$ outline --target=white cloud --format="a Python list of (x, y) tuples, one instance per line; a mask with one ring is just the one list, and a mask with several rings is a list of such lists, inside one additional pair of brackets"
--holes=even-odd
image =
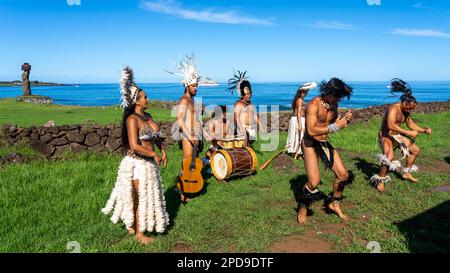
[(241, 24), (263, 26), (268, 26), (273, 24), (272, 19), (260, 19), (244, 15), (242, 15), (235, 11), (216, 12), (211, 9), (199, 10), (188, 9), (181, 6), (181, 4), (174, 0), (160, 0), (156, 1), (142, 1), (139, 8), (153, 12), (175, 16), (179, 18), (201, 22), (233, 24)]
[(381, 0), (366, 0), (367, 4), (370, 6), (380, 6), (381, 4)]
[(69, 6), (73, 6), (75, 5), (80, 6), (81, 4), (81, 0), (66, 0), (66, 2)]
[(424, 37), (445, 38), (450, 38), (450, 33), (443, 32), (438, 30), (428, 29), (411, 29), (397, 28), (388, 33), (395, 34), (409, 36)]
[(435, 9), (433, 7), (425, 6), (420, 2), (419, 2), (415, 4), (414, 3), (413, 8), (420, 9), (429, 9), (427, 10)]
[(310, 25), (308, 26), (310, 26), (318, 28), (330, 29), (347, 30), (354, 30), (355, 28), (353, 25), (335, 21), (318, 21)]

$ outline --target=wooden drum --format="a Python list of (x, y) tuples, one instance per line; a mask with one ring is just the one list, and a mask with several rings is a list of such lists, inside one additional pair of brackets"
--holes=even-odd
[(252, 148), (248, 147), (229, 150), (219, 150), (214, 153), (211, 157), (211, 166), (213, 174), (218, 180), (223, 180), (232, 177), (247, 176), (252, 174), (255, 172), (257, 164), (257, 159), (256, 154)]

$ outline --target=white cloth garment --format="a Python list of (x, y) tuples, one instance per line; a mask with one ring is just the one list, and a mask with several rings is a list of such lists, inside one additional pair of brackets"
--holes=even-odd
[(114, 224), (122, 220), (127, 228), (133, 228), (135, 218), (133, 206), (133, 190), (132, 179), (139, 179), (138, 200), (138, 207), (140, 215), (139, 219), (138, 228), (139, 232), (151, 232), (164, 233), (169, 223), (169, 216), (167, 212), (165, 200), (159, 168), (153, 160), (148, 160), (129, 156), (125, 156), (119, 167), (117, 179), (114, 188), (106, 205), (101, 211), (106, 215), (113, 211), (111, 220)]
[(301, 148), (301, 140), (303, 139), (305, 126), (305, 118), (301, 117), (302, 130), (299, 137), (298, 124), (298, 120), (297, 116), (292, 116), (289, 123), (288, 136), (285, 148), (286, 148), (288, 153), (291, 154), (303, 154)]

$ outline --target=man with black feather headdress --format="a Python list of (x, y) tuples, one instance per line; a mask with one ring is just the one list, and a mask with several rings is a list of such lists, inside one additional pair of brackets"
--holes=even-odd
[[(415, 109), (417, 102), (409, 85), (401, 79), (396, 78), (391, 81), (391, 93), (398, 92), (402, 93), (400, 101), (391, 105), (386, 109), (378, 136), (378, 143), (383, 154), (377, 155), (380, 160), (381, 167), (379, 174), (371, 177), (369, 181), (378, 191), (385, 192), (384, 184), (390, 182), (391, 178), (387, 174), (389, 170), (398, 172), (401, 168), (401, 164), (399, 160), (394, 160), (394, 149), (400, 148), (403, 155), (402, 159), (406, 158), (405, 168), (403, 168), (403, 178), (412, 182), (419, 181), (413, 177), (411, 172), (417, 172), (418, 168), (414, 163), (420, 152), (419, 148), (415, 143), (416, 136), (420, 133), (431, 134), (432, 130), (429, 128), (422, 128), (416, 124), (411, 116), (411, 112)], [(410, 130), (404, 129), (401, 126), (404, 122)]]
[(313, 202), (323, 198), (324, 194), (317, 189), (320, 182), (320, 176), (318, 159), (321, 159), (327, 169), (331, 169), (335, 175), (335, 179), (333, 185), (333, 190), (325, 201), (326, 209), (336, 214), (343, 220), (349, 219), (342, 211), (340, 204), (343, 197), (343, 192), (344, 188), (351, 180), (351, 175), (347, 170), (339, 154), (328, 141), (329, 134), (334, 133), (347, 127), (348, 123), (352, 120), (352, 114), (350, 110), (342, 117), (338, 117), (338, 102), (345, 97), (350, 98), (353, 89), (341, 80), (333, 77), (330, 81), (323, 81), (320, 86), (320, 95), (312, 99), (306, 106), (305, 124), (306, 129), (302, 143), (302, 150), (304, 154), (304, 163), (308, 179), (300, 194), (299, 211), (297, 217), (297, 221), (300, 225), (306, 223), (308, 210), (310, 206)]
[(247, 76), (246, 75), (246, 71), (242, 72), (238, 70), (236, 74), (234, 71), (234, 77), (228, 81), (228, 87), (226, 91), (229, 91), (232, 95), (235, 90), (238, 90), (239, 94), (239, 99), (234, 105), (234, 118), (236, 129), (236, 137), (244, 137), (245, 139), (246, 146), (253, 144), (256, 140), (257, 130), (257, 125), (262, 126), (258, 116), (254, 105), (251, 101), (252, 93), (252, 88)]

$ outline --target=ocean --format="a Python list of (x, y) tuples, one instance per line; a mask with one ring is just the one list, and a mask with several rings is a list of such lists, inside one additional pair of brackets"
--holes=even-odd
[[(87, 106), (105, 106), (118, 105), (120, 97), (118, 83), (114, 84), (82, 84), (73, 86), (32, 87), (32, 94), (52, 97), (55, 104)], [(340, 104), (341, 107), (356, 108), (364, 108), (398, 101), (398, 97), (392, 97), (387, 87), (390, 82), (348, 82), (354, 89), (353, 94), (349, 101), (345, 98)], [(252, 101), (256, 106), (267, 105), (270, 111), (270, 105), (278, 105), (280, 110), (290, 109), (292, 99), (295, 94), (299, 84), (295, 83), (252, 83), (253, 93)], [(414, 95), (419, 102), (446, 101), (450, 99), (450, 81), (435, 81), (433, 82), (410, 82)], [(225, 92), (226, 84), (222, 83), (218, 86), (199, 86), (196, 100), (200, 99), (206, 105), (233, 105), (238, 98), (237, 93), (231, 94)], [(178, 83), (163, 83), (159, 84), (137, 84), (146, 91), (150, 99), (160, 100), (175, 101), (183, 94), (184, 88)], [(0, 98), (7, 98), (16, 97), (22, 94), (21, 87), (0, 87)], [(317, 89), (309, 92), (306, 102), (318, 94)]]

